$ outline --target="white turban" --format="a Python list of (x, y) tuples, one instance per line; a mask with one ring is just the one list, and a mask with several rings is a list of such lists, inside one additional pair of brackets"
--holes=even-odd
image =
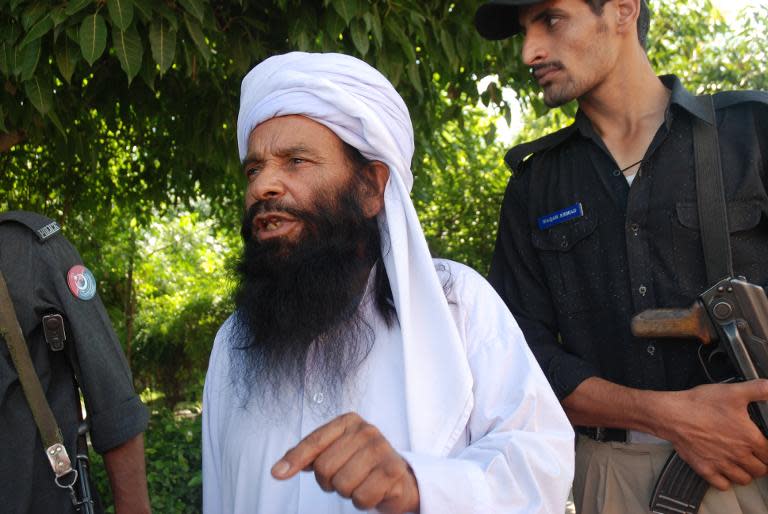
[(314, 54), (294, 52), (268, 58), (251, 70), (242, 81), (237, 132), (240, 161), (247, 155), (249, 134), (257, 125), (274, 117), (289, 115), (303, 115), (327, 127), (368, 159), (384, 162), (389, 167), (390, 177), (384, 193), (384, 208), (378, 219), (382, 235), (383, 261), (390, 282), (403, 340), (406, 400), (411, 450), (432, 455), (445, 456), (462, 433), (472, 407), (472, 379), (465, 352), (432, 260), (409, 193), (414, 182), (410, 166), (414, 148), (413, 130), (407, 107), (390, 82), (378, 71), (361, 60), (342, 54)]

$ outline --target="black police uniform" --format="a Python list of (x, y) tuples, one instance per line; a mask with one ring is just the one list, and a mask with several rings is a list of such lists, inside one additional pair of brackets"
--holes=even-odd
[[(630, 317), (646, 309), (687, 307), (708, 287), (697, 216), (692, 131), (692, 119), (708, 117), (700, 103), (672, 75), (660, 78), (672, 94), (665, 118), (649, 147), (631, 187), (585, 115), (579, 111), (574, 124), (545, 138), (510, 149), (505, 160), (514, 172), (504, 198), (497, 242), (488, 278), (514, 314), (542, 368), (560, 400), (567, 396), (584, 380), (594, 375), (636, 389), (681, 390), (708, 382), (697, 353), (699, 345), (691, 341), (638, 339), (630, 334)], [(768, 285), (768, 179), (768, 94), (760, 92), (729, 92), (714, 96), (735, 273), (763, 286)], [(624, 440), (624, 431), (614, 431), (613, 440)]]
[[(67, 451), (74, 464), (77, 431), (79, 401), (75, 391), (71, 366), (66, 352), (72, 352), (80, 366), (80, 380), (90, 421), (92, 445), (97, 452), (103, 453), (126, 442), (147, 429), (148, 412), (133, 389), (131, 375), (117, 338), (98, 295), (88, 300), (79, 298), (70, 290), (67, 280), (68, 270), (83, 263), (76, 250), (61, 234), (57, 223), (40, 215), (24, 212), (0, 213), (0, 267), (5, 277), (34, 366), (54, 415), (62, 432)], [(4, 513), (74, 513), (68, 492), (54, 485), (54, 476), (43, 450), (42, 443), (19, 382), (17, 373), (5, 344), (0, 344), (0, 511)], [(65, 321), (66, 338), (64, 351), (53, 352), (45, 340), (41, 322), (43, 315), (60, 313)]]

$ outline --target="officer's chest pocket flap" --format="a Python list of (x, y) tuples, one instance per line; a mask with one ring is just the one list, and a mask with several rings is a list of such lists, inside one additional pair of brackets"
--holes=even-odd
[[(753, 201), (731, 201), (727, 203), (727, 215), (729, 228), (729, 232), (733, 233), (745, 231), (755, 228), (760, 222), (763, 215), (763, 210), (759, 202)], [(699, 231), (699, 218), (697, 204), (690, 202), (681, 202), (676, 205), (676, 209), (677, 217), (681, 225), (692, 230)]]
[(532, 244), (536, 248), (549, 287), (553, 294), (559, 311), (568, 315), (587, 311), (590, 307), (588, 291), (590, 287), (590, 274), (584, 271), (592, 268), (600, 252), (596, 234), (597, 218), (589, 216), (584, 216), (544, 230), (534, 229), (532, 236)]
[(532, 243), (535, 248), (545, 251), (569, 252), (581, 241), (593, 233), (597, 225), (597, 219), (593, 216), (584, 216), (550, 228), (545, 230), (535, 228), (532, 233)]

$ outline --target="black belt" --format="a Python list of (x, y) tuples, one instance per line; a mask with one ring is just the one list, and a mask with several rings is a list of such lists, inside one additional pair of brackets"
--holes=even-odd
[(577, 433), (581, 434), (598, 442), (627, 442), (627, 430), (614, 428), (592, 427), (577, 427), (576, 429)]

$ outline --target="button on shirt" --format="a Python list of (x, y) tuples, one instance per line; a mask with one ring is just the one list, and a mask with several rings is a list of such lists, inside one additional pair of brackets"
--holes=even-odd
[[(698, 343), (688, 340), (644, 340), (633, 337), (629, 329), (632, 315), (649, 308), (687, 308), (707, 286), (697, 213), (692, 132), (692, 120), (696, 117), (706, 118), (706, 113), (674, 76), (660, 78), (672, 92), (665, 119), (655, 135), (630, 186), (588, 118), (580, 111), (572, 125), (541, 140), (510, 150), (506, 161), (515, 172), (504, 197), (497, 242), (489, 279), (514, 314), (550, 382), (561, 400), (588, 377), (598, 376), (623, 385), (643, 389), (684, 390), (707, 381), (697, 355)], [(768, 200), (765, 189), (768, 157), (768, 95), (751, 97), (749, 101), (738, 101), (732, 92), (715, 97), (716, 113), (735, 273), (763, 286), (768, 283), (768, 221)], [(536, 225), (539, 218), (578, 203), (582, 205), (584, 215), (542, 230)]]

